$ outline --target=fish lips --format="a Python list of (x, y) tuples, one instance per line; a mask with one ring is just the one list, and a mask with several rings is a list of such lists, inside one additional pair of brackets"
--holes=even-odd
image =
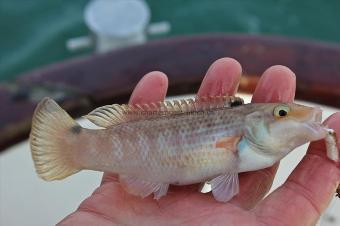
[(303, 124), (305, 131), (306, 134), (308, 138), (308, 140), (313, 141), (323, 139), (326, 137), (327, 133), (327, 131), (324, 125), (323, 126), (321, 122), (322, 120), (322, 111), (320, 107), (314, 107), (312, 115), (310, 119), (311, 120), (309, 120)]

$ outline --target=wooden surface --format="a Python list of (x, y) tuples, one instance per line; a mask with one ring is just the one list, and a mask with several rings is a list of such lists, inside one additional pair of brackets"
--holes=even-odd
[(13, 84), (0, 86), (0, 150), (27, 137), (30, 127), (30, 121), (34, 108), (41, 98), (49, 96), (55, 99), (75, 117), (85, 113), (98, 106), (105, 104), (126, 102), (133, 88), (141, 77), (149, 71), (160, 70), (168, 74), (170, 83), (169, 94), (179, 94), (192, 93), (196, 91), (209, 65), (218, 58), (227, 56), (236, 58), (242, 65), (245, 76), (241, 83), (241, 90), (251, 92), (254, 88), (260, 74), (270, 65), (281, 64), (289, 67), (297, 74), (297, 98), (332, 106), (340, 107), (340, 45), (288, 39), (280, 37), (271, 37), (216, 34), (212, 35), (185, 37), (180, 37), (155, 41), (142, 45), (111, 52), (107, 54), (76, 59), (49, 66), (23, 75)]

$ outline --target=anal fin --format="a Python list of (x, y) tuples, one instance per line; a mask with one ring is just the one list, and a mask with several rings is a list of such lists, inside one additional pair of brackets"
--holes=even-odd
[(227, 174), (221, 175), (215, 178), (208, 182), (211, 184), (211, 187), (214, 198), (218, 201), (223, 202), (227, 202), (235, 196), (239, 191), (239, 186), (238, 173), (229, 173), (231, 174)]
[(163, 183), (159, 184), (159, 188), (155, 191), (154, 192), (154, 199), (158, 200), (162, 197), (166, 195), (169, 187), (169, 184), (161, 184)]
[(124, 175), (120, 175), (119, 179), (121, 184), (126, 191), (131, 194), (144, 198), (150, 195), (150, 194), (154, 193), (154, 198), (158, 201), (161, 197), (166, 195), (168, 190), (169, 184), (163, 183), (152, 182), (143, 180), (137, 178)]

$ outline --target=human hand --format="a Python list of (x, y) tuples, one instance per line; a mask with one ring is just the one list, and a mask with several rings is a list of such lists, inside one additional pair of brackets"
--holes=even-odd
[[(333, 197), (340, 180), (340, 170), (333, 162), (327, 159), (324, 142), (318, 141), (311, 144), (306, 155), (284, 184), (264, 199), (263, 198), (270, 188), (278, 166), (278, 163), (272, 167), (253, 172), (241, 173), (239, 177), (240, 183), (240, 193), (228, 203), (220, 203), (214, 200), (213, 195), (199, 193), (197, 185), (177, 187), (171, 187), (167, 195), (157, 202), (151, 196), (144, 199), (130, 195), (123, 190), (114, 174), (104, 173), (102, 184), (94, 192), (90, 197), (83, 201), (77, 210), (57, 225), (99, 225), (103, 226), (120, 225), (278, 225), (314, 225)], [(282, 66), (273, 66), (266, 70), (260, 80), (253, 96), (253, 102), (292, 102), (295, 94), (295, 74), (287, 68)], [(197, 96), (218, 95), (234, 95), (237, 90), (241, 73), (241, 65), (236, 61), (229, 58), (222, 58), (212, 64), (205, 77), (198, 92)], [(166, 75), (160, 72), (151, 72), (144, 76), (135, 89), (130, 99), (130, 103), (143, 103), (159, 101), (165, 99), (168, 83)], [(336, 113), (326, 120), (326, 124), (340, 135), (340, 113)]]

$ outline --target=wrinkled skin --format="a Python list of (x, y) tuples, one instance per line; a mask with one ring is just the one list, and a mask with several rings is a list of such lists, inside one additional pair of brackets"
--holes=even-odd
[[(168, 194), (158, 202), (150, 197), (143, 199), (127, 194), (121, 187), (114, 174), (104, 174), (102, 183), (89, 198), (83, 201), (77, 210), (65, 218), (59, 225), (99, 225), (103, 226), (120, 225), (277, 225), (314, 225), (333, 197), (340, 180), (340, 166), (327, 159), (324, 142), (318, 141), (311, 144), (306, 155), (284, 184), (264, 199), (263, 198), (270, 188), (277, 169), (278, 164), (262, 170), (240, 174), (240, 193), (229, 202), (225, 204), (216, 202), (211, 194), (202, 194), (198, 192), (198, 185), (178, 187), (171, 187)], [(292, 102), (295, 94), (295, 74), (285, 66), (272, 66), (264, 72), (253, 96), (253, 102)], [(198, 96), (232, 94), (236, 93), (241, 73), (241, 65), (236, 61), (229, 58), (222, 58), (213, 63), (209, 69), (198, 92)], [(160, 72), (151, 72), (144, 76), (135, 89), (130, 99), (130, 103), (143, 103), (163, 100), (166, 94), (168, 82), (166, 75)], [(326, 124), (340, 135), (340, 113), (336, 113), (326, 120)]]

